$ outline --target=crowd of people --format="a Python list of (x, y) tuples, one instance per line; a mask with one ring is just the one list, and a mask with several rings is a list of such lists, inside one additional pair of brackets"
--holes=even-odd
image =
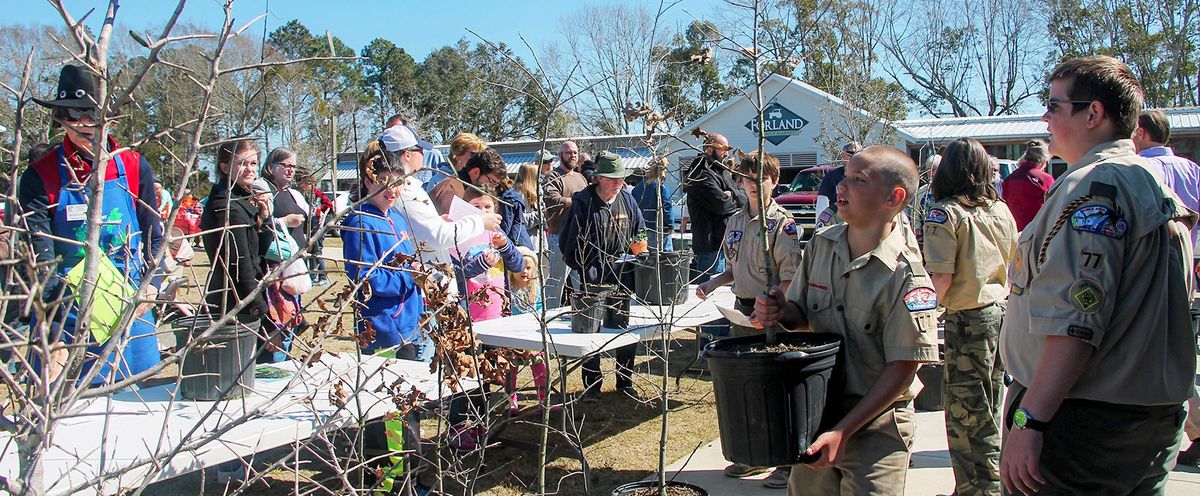
[[(842, 334), (845, 381), (834, 427), (816, 437), (808, 451), (818, 461), (791, 467), (729, 466), (725, 474), (741, 478), (775, 469), (766, 482), (792, 494), (903, 494), (914, 431), (914, 376), (921, 365), (944, 360), (946, 432), (958, 494), (1160, 493), (1185, 436), (1194, 443), (1177, 460), (1193, 465), (1200, 456), (1200, 407), (1195, 393), (1194, 245), (1200, 232), (1200, 166), (1171, 152), (1166, 116), (1143, 108), (1141, 89), (1127, 66), (1113, 58), (1099, 56), (1067, 60), (1051, 72), (1045, 115), (1051, 139), (1030, 141), (1017, 169), (1001, 181), (996, 160), (972, 137), (954, 140), (919, 167), (907, 153), (889, 146), (849, 143), (842, 149), (845, 165), (827, 173), (820, 189), (818, 228), (806, 244), (802, 227), (769, 195), (781, 178), (778, 158), (758, 151), (733, 163), (727, 138), (713, 132), (682, 175), (700, 298), (731, 284), (736, 305), (756, 326), (733, 326), (732, 336), (756, 335), (766, 327)], [(574, 296), (601, 286), (633, 291), (629, 260), (647, 249), (671, 251), (675, 216), (664, 163), (655, 163), (635, 187), (621, 155), (600, 149), (592, 160), (571, 140), (514, 171), (482, 138), (466, 132), (454, 137), (446, 160), (399, 115), (360, 153), (354, 205), (339, 223), (345, 272), (352, 285), (362, 352), (427, 362), (435, 350), (419, 321), (429, 305), (460, 305), (474, 322), (568, 305)], [(262, 363), (287, 360), (293, 340), (307, 328), (301, 296), (312, 285), (328, 282), (320, 232), (335, 216), (332, 203), (288, 147), (262, 154), (257, 140), (235, 137), (219, 144), (213, 186), (202, 202), (188, 196), (175, 207), (147, 161), (133, 149), (114, 154), (101, 172), (105, 183), (99, 245), (103, 260), (132, 284), (161, 265), (164, 223), (176, 209), (213, 264), (204, 286), (206, 312), (258, 332)], [(19, 180), (19, 201), (49, 298), (64, 298), (79, 284), (73, 273), (86, 255), (90, 175), (96, 170), (94, 142), (120, 149), (111, 135), (96, 141), (95, 84), (83, 68), (67, 65), (61, 73), (55, 100), (35, 100), (51, 112), (64, 140), (32, 161)], [(77, 380), (100, 384), (137, 375), (160, 361), (153, 309), (140, 309), (132, 328), (112, 336), (77, 336), (76, 307), (67, 304), (53, 319), (48, 367), (54, 375), (65, 365), (66, 346), (83, 338), (93, 352)], [(616, 349), (616, 392), (639, 398), (632, 379), (636, 344)], [(598, 354), (582, 364), (583, 400), (600, 398), (603, 378)], [(429, 272), (448, 301), (430, 300), (413, 272)], [(474, 448), (481, 432), (464, 427), (456, 443)], [(543, 356), (533, 366), (540, 393), (547, 386)], [(1054, 156), (1068, 167), (1056, 180), (1045, 170)], [(944, 355), (939, 352), (938, 321), (944, 327)]]

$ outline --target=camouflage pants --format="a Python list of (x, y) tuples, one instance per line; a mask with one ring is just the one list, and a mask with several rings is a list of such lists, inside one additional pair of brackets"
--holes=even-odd
[(1000, 495), (999, 468), (1003, 372), (999, 363), (998, 338), (1007, 304), (1002, 301), (979, 309), (946, 313), (944, 318), (945, 330), (945, 420), (949, 451), (956, 483), (955, 493), (959, 496), (985, 495)]

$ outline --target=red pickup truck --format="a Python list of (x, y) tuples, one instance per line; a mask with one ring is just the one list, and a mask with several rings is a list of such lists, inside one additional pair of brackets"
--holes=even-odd
[(810, 167), (799, 172), (790, 184), (777, 186), (775, 200), (792, 214), (794, 218), (804, 229), (803, 239), (807, 240), (811, 237), (816, 225), (816, 218), (819, 213), (816, 210), (816, 200), (820, 184), (826, 173), (835, 167)]

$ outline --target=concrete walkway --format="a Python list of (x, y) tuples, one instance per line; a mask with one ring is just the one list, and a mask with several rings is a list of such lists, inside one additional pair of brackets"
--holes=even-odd
[[(913, 464), (908, 474), (905, 492), (906, 496), (929, 496), (952, 493), (954, 482), (946, 443), (943, 412), (917, 412), (917, 428), (913, 451)], [(766, 475), (744, 480), (725, 477), (722, 472), (727, 463), (721, 453), (719, 438), (701, 448), (691, 458), (677, 461), (668, 468), (668, 472), (673, 473), (682, 470), (674, 480), (691, 483), (704, 488), (713, 496), (784, 496), (787, 490), (774, 490), (763, 487), (759, 481)], [(1200, 468), (1175, 468), (1169, 478), (1166, 494), (1174, 496), (1200, 495)]]

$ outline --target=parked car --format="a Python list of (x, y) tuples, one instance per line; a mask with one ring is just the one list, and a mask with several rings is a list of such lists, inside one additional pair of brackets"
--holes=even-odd
[(799, 172), (790, 184), (777, 187), (775, 200), (792, 214), (797, 223), (801, 225), (804, 229), (803, 239), (807, 240), (811, 237), (815, 229), (818, 212), (816, 212), (816, 198), (821, 183), (826, 173), (835, 167), (810, 167)]

